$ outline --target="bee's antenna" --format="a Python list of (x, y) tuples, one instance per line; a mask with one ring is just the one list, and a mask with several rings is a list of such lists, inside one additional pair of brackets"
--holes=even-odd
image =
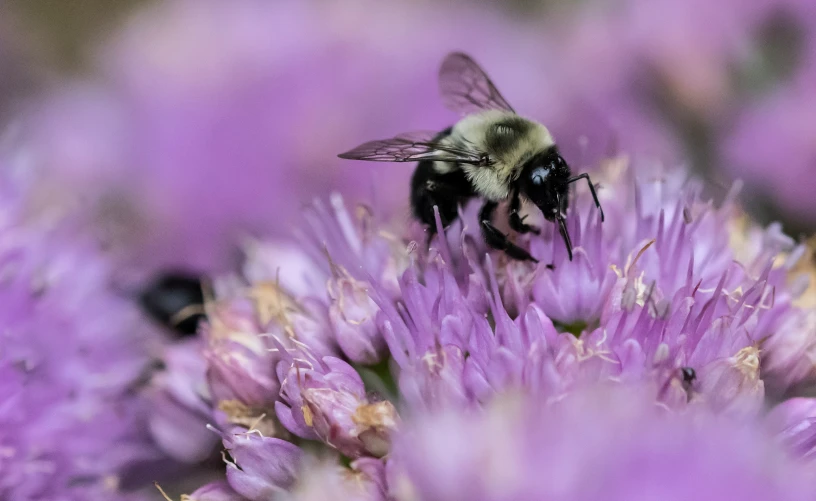
[(558, 221), (560, 232), (564, 240), (567, 249), (569, 260), (572, 261), (573, 259), (573, 249), (570, 236), (567, 229), (566, 222), (563, 216), (559, 215), (557, 219)]

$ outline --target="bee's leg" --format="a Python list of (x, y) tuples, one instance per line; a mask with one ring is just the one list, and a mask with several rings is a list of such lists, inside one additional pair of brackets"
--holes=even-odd
[(426, 248), (429, 248), (433, 239), (437, 233), (437, 228), (434, 209), (436, 207), (439, 213), (443, 229), (446, 229), (458, 216), (458, 207), (456, 198), (451, 199), (435, 196), (433, 192), (429, 191), (421, 196), (418, 204), (414, 206), (414, 210), (415, 214), (424, 225), (426, 229)]
[(522, 234), (531, 232), (537, 235), (540, 233), (540, 229), (534, 226), (530, 225), (524, 223), (524, 219), (519, 214), (521, 207), (521, 200), (519, 191), (517, 189), (512, 196), (509, 211), (509, 226), (515, 231)]
[(422, 161), (418, 165), (412, 178), (411, 193), (411, 204), (414, 216), (425, 225), (427, 232), (427, 243), (428, 247), (437, 232), (434, 207), (438, 209), (442, 227), (446, 228), (459, 217), (459, 205), (465, 203), (472, 195), (472, 189), (463, 172), (458, 170), (447, 174), (440, 174), (434, 168), (433, 161)]
[(586, 179), (587, 182), (596, 207), (598, 208), (600, 212), (601, 219), (602, 223), (605, 219), (603, 210), (598, 198), (596, 192), (595, 188), (590, 178), (589, 174), (585, 173), (581, 174), (568, 179), (567, 184), (573, 183), (582, 179)]
[(510, 241), (507, 236), (495, 227), (492, 223), (492, 217), (499, 203), (491, 201), (487, 201), (482, 208), (479, 214), (479, 218), (483, 237), (487, 245), (492, 248), (503, 251), (510, 257), (517, 260), (527, 260), (537, 262), (528, 252)]

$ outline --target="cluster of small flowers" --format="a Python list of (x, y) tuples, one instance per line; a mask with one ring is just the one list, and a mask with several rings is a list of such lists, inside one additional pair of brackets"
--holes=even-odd
[(154, 332), (144, 327), (137, 311), (124, 292), (117, 292), (110, 286), (114, 268), (95, 242), (68, 217), (52, 217), (46, 220), (30, 220), (25, 217), (25, 194), (8, 177), (10, 166), (0, 161), (3, 177), (0, 183), (0, 351), (0, 498), (7, 500), (128, 500), (147, 499), (146, 495), (127, 491), (129, 481), (137, 481), (131, 467), (160, 459), (160, 452), (152, 443), (146, 424), (145, 401), (137, 395), (139, 381), (146, 382), (144, 374), (151, 342), (160, 343)]
[[(601, 170), (599, 194), (607, 216), (603, 225), (588, 194), (578, 189), (568, 217), (576, 255), (570, 262), (559, 234), (544, 221), (541, 234), (522, 238), (540, 264), (518, 262), (487, 252), (477, 234), (473, 206), (426, 250), (420, 230), (391, 231), (364, 206), (351, 213), (339, 197), (316, 203), (306, 214), (300, 241), (249, 242), (243, 274), (217, 278), (200, 339), (185, 348), (191, 364), (170, 364), (163, 380), (189, 384), (158, 384), (155, 389), (172, 408), (155, 414), (171, 448), (206, 453), (219, 438), (227, 452), (226, 482), (205, 486), (191, 499), (268, 499), (274, 494), (305, 500), (345, 494), (342, 499), (397, 500), (477, 499), (481, 500), (630, 498), (636, 492), (650, 499), (688, 499), (693, 492), (707, 499), (805, 499), (815, 486), (808, 460), (816, 443), (814, 402), (808, 399), (786, 400), (767, 415), (765, 401), (781, 401), (790, 390), (813, 380), (816, 337), (812, 312), (795, 304), (806, 292), (808, 280), (797, 273), (806, 250), (772, 226), (764, 231), (746, 222), (730, 195), (721, 207), (702, 200), (699, 186), (679, 170), (630, 167), (626, 158), (613, 158)], [(209, 438), (188, 429), (212, 430)]]

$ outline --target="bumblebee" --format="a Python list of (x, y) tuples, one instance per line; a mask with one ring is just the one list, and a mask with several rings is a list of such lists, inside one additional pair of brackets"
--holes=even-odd
[(340, 155), (339, 158), (387, 162), (418, 162), (411, 183), (411, 204), (413, 215), (428, 227), (432, 237), (435, 230), (434, 206), (438, 208), (443, 227), (449, 226), (458, 216), (458, 207), (477, 197), (484, 201), (479, 216), (482, 236), (488, 246), (504, 252), (512, 259), (538, 261), (527, 251), (514, 243), (494, 225), (493, 218), (500, 203), (509, 200), (509, 226), (518, 233), (539, 233), (539, 229), (526, 223), (520, 213), (522, 202), (527, 200), (537, 206), (547, 220), (556, 223), (567, 248), (569, 259), (573, 259), (573, 249), (565, 218), (569, 200), (569, 185), (585, 179), (603, 221), (605, 216), (588, 173), (573, 175), (548, 129), (538, 122), (519, 116), (502, 96), (488, 76), (472, 58), (462, 53), (452, 53), (445, 58), (439, 72), (440, 91), (446, 107), (465, 115), (456, 124), (440, 132), (423, 132), (404, 134), (388, 139), (368, 142)]

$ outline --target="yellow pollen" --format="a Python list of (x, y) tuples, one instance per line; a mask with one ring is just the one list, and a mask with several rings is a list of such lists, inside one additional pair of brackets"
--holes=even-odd
[(308, 406), (304, 404), (301, 408), (306, 425), (310, 427), (313, 427), (313, 416), (312, 412)]
[(736, 368), (747, 377), (753, 379), (757, 379), (759, 375), (760, 359), (759, 355), (760, 353), (759, 349), (755, 346), (748, 346), (738, 351), (734, 357)]
[(264, 282), (254, 285), (250, 290), (248, 295), (254, 302), (257, 317), (262, 325), (267, 325), (273, 321), (277, 321), (281, 325), (286, 326), (290, 325), (288, 318), (288, 314), (292, 312), (299, 312), (301, 309), (294, 299), (289, 296), (276, 282)]
[(397, 411), (391, 402), (387, 401), (382, 401), (369, 404), (359, 405), (352, 416), (352, 421), (357, 425), (367, 428), (392, 429), (396, 427), (398, 418)]
[(218, 402), (218, 409), (225, 413), (229, 422), (235, 424), (246, 427), (250, 430), (257, 430), (264, 436), (275, 436), (279, 431), (274, 418), (268, 414), (266, 409), (253, 408), (248, 406), (237, 400), (223, 400)]

